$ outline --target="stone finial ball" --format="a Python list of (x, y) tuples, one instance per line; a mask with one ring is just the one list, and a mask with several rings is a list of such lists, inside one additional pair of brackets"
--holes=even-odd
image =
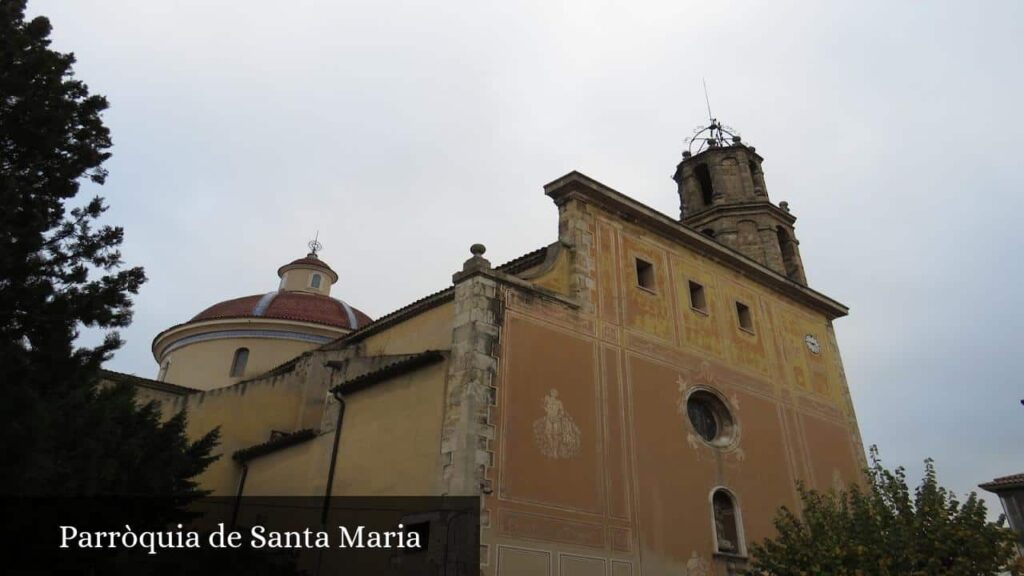
[(732, 141), (735, 143), (739, 143), (741, 142), (741, 138), (739, 135), (735, 135), (732, 137)]
[(483, 244), (477, 243), (470, 246), (470, 252), (475, 256), (480, 256), (486, 252), (486, 248)]

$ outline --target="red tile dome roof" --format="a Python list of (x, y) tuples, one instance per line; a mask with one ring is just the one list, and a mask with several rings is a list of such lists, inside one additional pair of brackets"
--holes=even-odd
[(300, 321), (326, 325), (351, 330), (360, 328), (373, 321), (369, 316), (344, 302), (325, 295), (294, 292), (280, 291), (237, 298), (214, 304), (193, 317), (188, 323), (217, 319), (240, 318), (263, 318)]

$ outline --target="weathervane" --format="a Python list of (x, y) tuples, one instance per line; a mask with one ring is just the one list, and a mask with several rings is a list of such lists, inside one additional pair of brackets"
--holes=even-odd
[(684, 153), (685, 158), (699, 153), (711, 148), (724, 147), (739, 143), (742, 139), (736, 130), (721, 123), (712, 115), (706, 81), (702, 79), (709, 120), (709, 125), (695, 128), (693, 135), (685, 139), (688, 148)]
[(314, 239), (307, 244), (310, 250), (310, 256), (316, 256), (318, 251), (319, 251), (323, 248), (322, 244), (318, 240), (318, 236), (319, 232), (317, 231)]

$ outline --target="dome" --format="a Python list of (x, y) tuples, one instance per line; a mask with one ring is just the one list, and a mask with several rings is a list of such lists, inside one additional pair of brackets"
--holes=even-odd
[(355, 330), (364, 326), (373, 320), (366, 314), (342, 301), (325, 295), (282, 291), (277, 291), (264, 294), (251, 295), (224, 301), (210, 306), (192, 318), (188, 323), (192, 323), (217, 319), (242, 318), (262, 318), (306, 322), (325, 325), (350, 330)]
[(279, 285), (276, 291), (225, 300), (208, 307), (185, 322), (164, 330), (153, 339), (152, 350), (159, 367), (158, 380), (207, 390), (231, 385), (254, 375), (268, 371), (295, 357), (344, 335), (364, 327), (373, 321), (366, 314), (331, 295), (332, 287), (338, 282), (338, 274), (315, 253), (321, 246), (315, 241), (310, 243), (311, 253), (278, 268)]

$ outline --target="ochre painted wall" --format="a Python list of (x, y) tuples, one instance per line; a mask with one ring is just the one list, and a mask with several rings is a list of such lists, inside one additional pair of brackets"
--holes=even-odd
[[(744, 547), (773, 533), (772, 519), (780, 506), (796, 504), (795, 482), (801, 480), (822, 490), (858, 481), (863, 453), (829, 318), (708, 258), (575, 199), (562, 208), (562, 230), (577, 231), (575, 280), (581, 307), (576, 311), (558, 302), (506, 288), (495, 421), (494, 464), (487, 473), (497, 489), (485, 499), (487, 574), (684, 574), (706, 566), (709, 574), (724, 574), (728, 565), (742, 566), (742, 559), (715, 555), (711, 493), (719, 487), (729, 490), (739, 507)], [(686, 397), (695, 390), (710, 390), (725, 404), (735, 423), (734, 440), (725, 447), (712, 447), (698, 437), (686, 413)], [(635, 261), (638, 257), (654, 265), (655, 285), (648, 291), (637, 285)], [(688, 281), (704, 285), (707, 312), (691, 308)], [(736, 301), (751, 308), (753, 331), (739, 328)], [(809, 334), (818, 340), (820, 353), (810, 351), (803, 340)]]

